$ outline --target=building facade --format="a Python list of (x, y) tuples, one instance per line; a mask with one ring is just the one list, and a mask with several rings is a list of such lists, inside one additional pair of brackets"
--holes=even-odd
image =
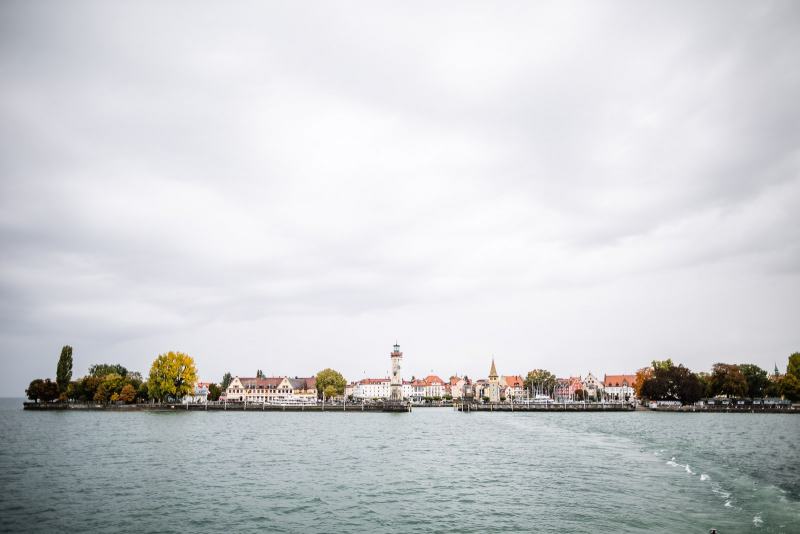
[(607, 399), (612, 400), (618, 400), (627, 401), (635, 397), (635, 392), (634, 387), (636, 379), (636, 375), (605, 375), (603, 382), (604, 393)]
[(316, 403), (317, 398), (316, 383), (316, 377), (237, 377), (233, 378), (225, 393), (227, 401), (255, 403), (272, 403), (281, 404)]

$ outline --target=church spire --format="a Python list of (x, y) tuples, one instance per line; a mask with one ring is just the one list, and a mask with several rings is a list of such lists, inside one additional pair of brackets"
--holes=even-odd
[(490, 379), (497, 378), (498, 376), (496, 369), (495, 362), (493, 357), (490, 371), (489, 376)]

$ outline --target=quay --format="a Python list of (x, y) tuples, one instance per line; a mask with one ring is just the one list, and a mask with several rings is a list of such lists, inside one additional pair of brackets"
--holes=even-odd
[(409, 403), (376, 403), (364, 404), (358, 403), (336, 404), (293, 404), (239, 403), (158, 403), (122, 404), (76, 403), (44, 403), (26, 402), (22, 404), (24, 410), (41, 411), (62, 411), (66, 410), (131, 412), (138, 411), (160, 412), (171, 411), (221, 411), (244, 412), (342, 412), (351, 413), (372, 412), (411, 412), (412, 408)]
[(524, 404), (463, 402), (454, 404), (454, 409), (462, 413), (479, 412), (584, 412), (588, 411), (597, 412), (630, 412), (635, 411), (635, 407), (627, 403), (534, 403)]

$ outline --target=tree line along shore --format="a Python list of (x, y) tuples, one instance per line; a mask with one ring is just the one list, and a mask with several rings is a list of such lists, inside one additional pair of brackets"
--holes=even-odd
[[(72, 380), (73, 350), (69, 345), (63, 347), (56, 368), (56, 379), (33, 379), (26, 390), (27, 398), (37, 404), (92, 404), (102, 406), (114, 406), (179, 403), (192, 394), (198, 381), (198, 374), (193, 358), (186, 353), (170, 351), (159, 355), (154, 359), (147, 377), (120, 364), (93, 364), (85, 376)], [(671, 359), (653, 361), (649, 366), (638, 369), (632, 388), (635, 401), (643, 403), (656, 402), (690, 406), (703, 399), (731, 399), (733, 407), (747, 399), (748, 406), (766, 398), (795, 402), (800, 401), (800, 352), (789, 355), (785, 373), (781, 374), (777, 369), (771, 374), (754, 364), (738, 364), (716, 363), (709, 372), (694, 372), (681, 364), (675, 365)], [(331, 369), (323, 369), (314, 376), (318, 399), (337, 399), (342, 405), (354, 400), (343, 397), (347, 383), (341, 372)], [(541, 369), (534, 369), (525, 376), (525, 388), (554, 395), (557, 379), (551, 372)], [(208, 399), (213, 402), (220, 400), (233, 378), (230, 372), (224, 374), (220, 383), (207, 383)], [(574, 400), (600, 402), (601, 398), (590, 398), (586, 392), (578, 391)], [(451, 399), (446, 398), (425, 400), (429, 405)], [(477, 404), (487, 404), (486, 397), (471, 401)], [(260, 369), (256, 376), (264, 376)]]

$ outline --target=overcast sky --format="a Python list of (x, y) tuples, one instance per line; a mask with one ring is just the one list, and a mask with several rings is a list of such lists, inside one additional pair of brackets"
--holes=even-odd
[(226, 370), (236, 375), (308, 375), (330, 365), (350, 379), (386, 375), (395, 339), (405, 353), (404, 375), (486, 375), (494, 354), (500, 375), (544, 367), (559, 375), (633, 372), (652, 360), (669, 357), (699, 371), (718, 361), (753, 362), (770, 369), (800, 347), (800, 4), (796, 2), (357, 2), (53, 2), (3, 0), (0, 14), (0, 394), (20, 396), (32, 377), (53, 377), (62, 344), (74, 346), (75, 377), (97, 362), (117, 362), (146, 374), (157, 353), (178, 349), (194, 356), (201, 378), (219, 380)]

